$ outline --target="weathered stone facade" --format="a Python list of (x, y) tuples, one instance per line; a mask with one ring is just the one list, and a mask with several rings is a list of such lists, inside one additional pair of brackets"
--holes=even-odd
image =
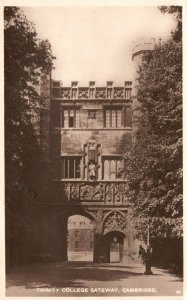
[[(94, 223), (94, 262), (110, 262), (110, 244), (115, 240), (119, 245), (121, 260), (126, 256), (137, 254), (137, 244), (133, 241), (131, 225), (128, 220), (129, 200), (127, 195), (128, 183), (128, 160), (127, 153), (132, 137), (132, 126), (138, 116), (134, 116), (132, 122), (132, 109), (136, 109), (136, 103), (132, 94), (133, 82), (125, 81), (123, 87), (116, 86), (112, 81), (108, 81), (104, 87), (97, 87), (94, 81), (90, 81), (87, 87), (79, 86), (78, 81), (72, 81), (70, 86), (66, 87), (59, 81), (55, 81), (45, 76), (41, 81), (41, 87), (46, 105), (43, 110), (44, 120), (40, 125), (44, 127), (44, 134), (41, 141), (41, 145), (44, 149), (45, 159), (49, 161), (50, 169), (49, 168), (50, 178), (46, 195), (41, 201), (41, 205), (47, 216), (50, 240), (49, 252), (55, 257), (67, 261), (67, 228), (68, 218), (73, 215), (82, 215), (87, 217)], [(140, 51), (140, 46), (137, 51)]]
[[(107, 82), (106, 87), (96, 87), (95, 82), (91, 81), (88, 87), (79, 87), (78, 82), (72, 82), (70, 87), (63, 87), (60, 81), (51, 81), (49, 77), (48, 84), (51, 88), (50, 106), (50, 115), (45, 120), (49, 120), (50, 129), (49, 140), (49, 151), (45, 153), (49, 158), (51, 169), (51, 178), (49, 184), (50, 188), (45, 202), (56, 215), (56, 222), (50, 225), (55, 228), (57, 225), (56, 234), (60, 230), (62, 234), (58, 252), (55, 254), (65, 260), (67, 259), (67, 225), (68, 217), (74, 214), (80, 214), (88, 217), (94, 223), (94, 261), (109, 261), (109, 253), (106, 249), (106, 243), (110, 247), (107, 234), (112, 233), (111, 238), (112, 240), (118, 231), (123, 235), (124, 240), (130, 244), (128, 223), (126, 218), (129, 205), (127, 194), (128, 182), (127, 184), (128, 164), (126, 153), (131, 142), (132, 122), (132, 101), (131, 97), (132, 81), (126, 81), (122, 87), (117, 87), (113, 86), (113, 82)], [(48, 78), (44, 77), (42, 89), (45, 93)], [(130, 251), (130, 246), (126, 244), (126, 252)], [(47, 140), (43, 138), (42, 141), (44, 145)], [(55, 211), (58, 205), (58, 212)]]

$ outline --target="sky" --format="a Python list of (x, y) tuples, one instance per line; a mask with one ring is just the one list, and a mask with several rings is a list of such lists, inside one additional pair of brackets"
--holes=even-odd
[(36, 27), (37, 32), (40, 38), (49, 40), (52, 46), (52, 50), (53, 54), (56, 58), (55, 62), (55, 69), (52, 75), (53, 79), (62, 81), (64, 86), (70, 86), (71, 82), (75, 80), (79, 82), (79, 86), (87, 86), (90, 80), (96, 81), (97, 86), (105, 86), (107, 80), (114, 81), (114, 85), (121, 85), (126, 80), (133, 80), (134, 68), (132, 60), (132, 53), (133, 43), (142, 37), (153, 38), (157, 40), (161, 37), (162, 41), (166, 40), (169, 36), (171, 31), (175, 28), (175, 22), (172, 16), (167, 14), (163, 14), (155, 7), (149, 6), (139, 7), (135, 6), (131, 7), (119, 6), (97, 6), (93, 7), (89, 6), (70, 7), (66, 6), (62, 7), (21, 7), (28, 19), (34, 22)]

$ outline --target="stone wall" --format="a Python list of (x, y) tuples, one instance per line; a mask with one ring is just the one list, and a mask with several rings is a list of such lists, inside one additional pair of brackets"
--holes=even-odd
[[(102, 155), (114, 155), (118, 154), (122, 155), (129, 144), (131, 140), (131, 133), (128, 131), (111, 129), (99, 130), (82, 130), (76, 129), (78, 130), (63, 130), (60, 134), (61, 144), (56, 145), (57, 148), (60, 146), (61, 150), (59, 154), (64, 155), (79, 154), (83, 154), (83, 146), (91, 140), (95, 140), (96, 144), (101, 145)], [(54, 149), (55, 153), (59, 153), (59, 149)]]

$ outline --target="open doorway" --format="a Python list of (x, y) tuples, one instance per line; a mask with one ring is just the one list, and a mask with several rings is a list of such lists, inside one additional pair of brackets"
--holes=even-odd
[(88, 218), (80, 215), (73, 215), (68, 218), (68, 236), (67, 234), (68, 261), (93, 261), (93, 252), (94, 242), (93, 225), (92, 221)]
[(111, 231), (105, 235), (105, 239), (106, 253), (107, 262), (119, 262), (123, 261), (124, 251), (124, 234), (120, 232), (116, 231)]

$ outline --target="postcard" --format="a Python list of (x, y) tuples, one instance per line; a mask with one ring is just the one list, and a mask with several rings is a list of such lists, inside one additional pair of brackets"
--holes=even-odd
[(186, 292), (183, 285), (184, 264), (183, 251), (183, 145), (183, 92), (183, 46), (185, 42), (183, 27), (185, 8), (184, 1), (48, 1), (3, 1), (2, 8), (4, 33), (2, 38), (4, 46), (3, 63), (4, 99), (4, 158), (5, 170), (2, 174), (2, 179), (5, 183), (4, 204), (2, 208), (2, 239), (6, 250), (1, 252), (1, 259), (4, 270), (1, 281), (2, 293), (1, 298), (46, 297), (96, 298), (111, 297), (122, 299), (156, 298), (161, 299), (184, 299)]

